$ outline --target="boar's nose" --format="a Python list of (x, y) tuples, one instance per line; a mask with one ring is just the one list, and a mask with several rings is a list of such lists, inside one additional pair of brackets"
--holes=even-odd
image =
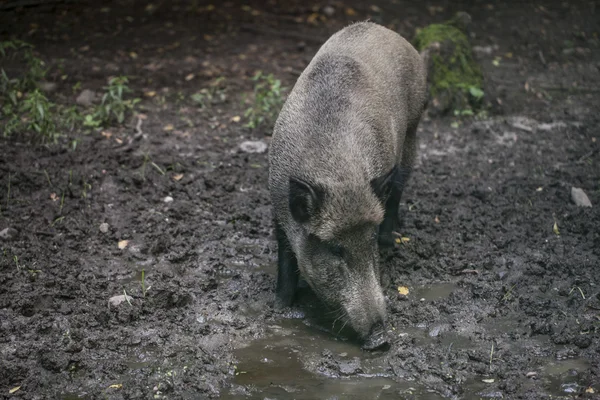
[(379, 322), (374, 323), (370, 330), (370, 332), (362, 346), (363, 349), (373, 351), (381, 348), (388, 345), (388, 342), (386, 338), (384, 326), (383, 322), (379, 321)]

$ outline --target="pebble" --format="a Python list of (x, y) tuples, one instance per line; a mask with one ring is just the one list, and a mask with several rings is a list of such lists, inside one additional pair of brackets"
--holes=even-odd
[(131, 302), (133, 299), (131, 296), (123, 294), (124, 295), (119, 295), (111, 297), (108, 302), (109, 302), (109, 305), (114, 306), (119, 306), (122, 302), (127, 301)]
[(571, 198), (574, 203), (578, 206), (585, 207), (592, 207), (592, 205), (588, 197), (584, 191), (580, 188), (571, 187)]
[(76, 99), (76, 103), (83, 106), (90, 106), (92, 105), (96, 95), (94, 91), (88, 89), (84, 89), (79, 95)]
[(248, 153), (263, 153), (267, 150), (267, 146), (268, 147), (266, 143), (262, 141), (244, 141), (239, 146), (242, 151)]
[(174, 202), (173, 201), (174, 199), (170, 196), (166, 196), (163, 200), (163, 202), (168, 203)]
[(0, 231), (0, 239), (7, 241), (9, 241), (15, 238), (17, 234), (17, 231), (13, 228), (8, 227)]
[(54, 92), (57, 88), (58, 86), (56, 83), (52, 82), (40, 82), (39, 85), (40, 89), (45, 92), (48, 93)]
[(357, 357), (352, 360), (346, 361), (342, 361), (339, 366), (339, 370), (342, 375), (353, 375), (357, 373), (361, 372), (361, 366), (360, 361)]
[(333, 6), (329, 5), (328, 5), (324, 7), (322, 11), (328, 17), (332, 17), (335, 13), (335, 9)]
[(429, 336), (432, 337), (436, 337), (440, 335), (440, 333), (446, 332), (449, 328), (449, 326), (445, 324), (441, 324), (434, 326), (429, 332)]
[(109, 224), (107, 223), (101, 223), (99, 227), (100, 232), (105, 233), (107, 233), (109, 229)]

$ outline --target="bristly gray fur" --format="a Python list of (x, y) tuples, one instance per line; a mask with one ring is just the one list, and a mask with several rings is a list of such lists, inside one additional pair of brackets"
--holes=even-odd
[[(386, 209), (369, 184), (386, 173), (396, 165), (406, 174), (413, 164), (416, 148), (416, 131), (426, 100), (426, 71), (420, 55), (407, 41), (395, 32), (371, 22), (360, 22), (351, 25), (334, 34), (319, 50), (297, 81), (277, 119), (269, 152), (269, 185), (275, 219), (285, 234), (297, 259), (299, 270), (318, 295), (331, 305), (344, 307), (350, 324), (364, 337), (371, 323), (386, 313), (377, 271), (377, 257), (369, 229), (382, 223)], [(297, 223), (291, 216), (289, 202), (289, 177), (298, 178), (322, 188), (325, 194), (317, 217), (304, 224)], [(347, 246), (355, 246), (344, 260), (342, 270), (348, 270), (339, 274), (320, 271), (332, 267), (326, 256), (320, 257), (308, 240), (309, 234), (325, 242), (335, 240)], [(321, 282), (326, 278), (335, 282)]]

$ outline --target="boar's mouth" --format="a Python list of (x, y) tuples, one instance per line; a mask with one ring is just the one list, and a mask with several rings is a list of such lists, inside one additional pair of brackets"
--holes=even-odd
[(389, 347), (389, 343), (386, 337), (385, 332), (382, 326), (372, 330), (368, 337), (364, 341), (361, 348), (368, 351), (383, 350), (387, 350)]

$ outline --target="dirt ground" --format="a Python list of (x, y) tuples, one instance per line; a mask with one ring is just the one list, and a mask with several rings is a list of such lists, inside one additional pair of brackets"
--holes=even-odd
[[(600, 80), (599, 11), (598, 2), (445, 2), (371, 1), (333, 2), (324, 14), (325, 1), (220, 2), (121, 1), (61, 3), (40, 8), (0, 11), (0, 40), (16, 37), (33, 43), (50, 68), (49, 80), (57, 85), (49, 97), (72, 104), (81, 89), (101, 90), (109, 76), (127, 74), (140, 104), (142, 138), (127, 145), (136, 132), (136, 115), (123, 126), (86, 134), (74, 151), (56, 145), (33, 147), (8, 138), (0, 140), (0, 246), (0, 398), (47, 399), (219, 398), (230, 399), (517, 399), (600, 398)], [(325, 38), (351, 21), (368, 18), (390, 26), (411, 40), (416, 28), (446, 19), (461, 9), (472, 15), (472, 38), (496, 110), (485, 119), (425, 118), (420, 127), (419, 160), (402, 202), (403, 236), (410, 239), (382, 258), (392, 344), (387, 352), (367, 353), (319, 316), (319, 306), (308, 291), (293, 309), (274, 308), (276, 246), (272, 232), (266, 153), (245, 153), (238, 147), (244, 140), (270, 141), (266, 131), (243, 128), (243, 95), (252, 92), (251, 76), (259, 69), (276, 75), (289, 88)], [(188, 99), (219, 76), (225, 77), (226, 101), (202, 111)], [(571, 201), (571, 187), (583, 188), (594, 206), (580, 208)], [(125, 292), (133, 299), (111, 306), (108, 300)], [(398, 294), (400, 286), (410, 289), (407, 296)]]

